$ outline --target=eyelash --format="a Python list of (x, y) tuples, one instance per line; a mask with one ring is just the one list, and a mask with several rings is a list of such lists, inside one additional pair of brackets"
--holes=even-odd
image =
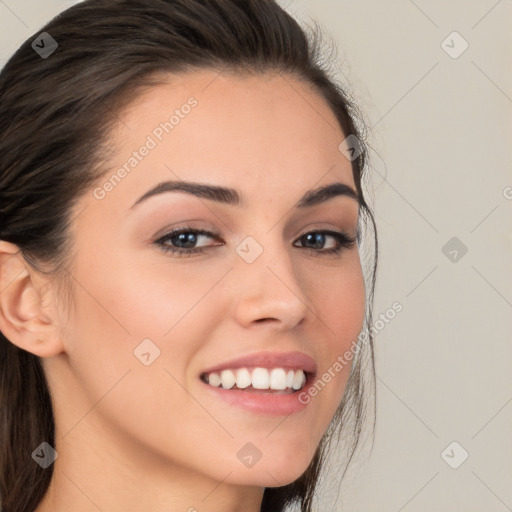
[[(190, 233), (207, 236), (215, 240), (220, 241), (220, 237), (214, 233), (204, 230), (183, 227), (170, 232), (154, 242), (166, 253), (170, 253), (182, 257), (186, 257), (193, 254), (204, 253), (204, 248), (179, 248), (173, 247), (165, 243), (167, 241), (181, 234)], [(315, 234), (326, 234), (333, 237), (337, 242), (337, 247), (325, 250), (319, 250), (306, 247), (305, 250), (326, 255), (338, 255), (344, 249), (351, 249), (358, 239), (350, 237), (347, 233), (328, 230), (318, 230), (305, 233), (298, 238), (298, 241), (308, 235)]]

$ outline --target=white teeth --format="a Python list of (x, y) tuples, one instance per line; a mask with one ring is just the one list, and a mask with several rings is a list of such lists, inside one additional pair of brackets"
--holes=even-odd
[(270, 380), (270, 376), (268, 370), (264, 368), (255, 368), (252, 373), (252, 384), (253, 388), (258, 389), (269, 389)]
[(272, 389), (277, 391), (289, 389), (298, 390), (304, 386), (306, 381), (306, 377), (303, 370), (286, 370), (282, 368), (274, 368), (270, 370), (266, 368), (257, 367), (250, 371), (246, 368), (242, 368), (234, 370), (226, 369), (219, 373), (210, 373), (207, 377), (207, 382), (214, 387), (221, 387), (225, 389), (232, 389), (235, 385), (239, 389), (244, 389), (252, 385), (253, 389), (264, 390)]
[(238, 369), (236, 372), (236, 386), (241, 389), (244, 389), (250, 385), (251, 385), (251, 375), (249, 371), (245, 368), (241, 368), (243, 369)]
[(305, 382), (305, 376), (303, 371), (300, 370), (295, 372), (293, 383), (293, 386), (292, 386), (294, 390), (298, 390), (302, 387)]
[(293, 387), (294, 373), (294, 371), (293, 370), (289, 370), (286, 375), (286, 387), (291, 388)]
[(216, 387), (220, 385), (222, 381), (220, 375), (217, 373), (213, 373), (209, 374), (208, 382), (213, 386), (217, 386)]
[(271, 371), (270, 376), (270, 389), (278, 390), (282, 390), (286, 389), (286, 372), (280, 368), (276, 368)]
[(231, 389), (234, 385), (236, 381), (236, 378), (234, 372), (230, 370), (223, 370), (221, 373), (220, 377), (221, 379), (222, 387), (226, 389)]

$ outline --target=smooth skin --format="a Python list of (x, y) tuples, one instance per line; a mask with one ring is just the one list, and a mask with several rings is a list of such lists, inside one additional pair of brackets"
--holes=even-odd
[[(357, 244), (332, 255), (323, 252), (336, 246), (336, 240), (327, 234), (323, 246), (309, 245), (302, 235), (318, 230), (342, 231), (355, 238), (359, 211), (357, 200), (341, 195), (307, 209), (293, 208), (306, 191), (339, 181), (355, 189), (350, 162), (337, 148), (345, 138), (329, 106), (318, 93), (292, 77), (272, 73), (246, 76), (208, 71), (169, 76), (168, 82), (147, 91), (123, 113), (110, 142), (116, 156), (104, 165), (113, 171), (97, 183), (99, 187), (142, 146), (155, 128), (192, 96), (198, 103), (102, 200), (85, 190), (74, 212), (71, 234), (73, 243), (70, 293), (61, 294), (53, 280), (28, 265), (13, 244), (0, 241), (0, 328), (12, 343), (42, 358), (55, 406), (57, 453), (52, 484), (37, 512), (93, 511), (126, 512), (144, 511), (259, 512), (265, 486), (290, 484), (305, 471), (342, 398), (350, 370), (348, 364), (304, 409), (287, 417), (252, 412), (212, 398), (199, 378), (202, 370), (231, 359), (261, 351), (302, 351), (317, 361), (319, 378), (345, 352), (363, 329), (365, 288)], [(158, 194), (131, 208), (140, 196), (160, 182), (170, 180), (185, 180), (234, 188), (248, 200), (244, 209), (176, 191)], [(164, 251), (155, 241), (170, 231), (184, 226), (218, 233), (220, 241), (199, 235), (196, 245), (204, 252), (184, 257)], [(235, 250), (248, 235), (254, 238), (264, 251), (253, 263), (247, 263)], [(147, 338), (159, 348), (161, 355), (146, 367), (133, 352)], [(254, 444), (263, 457), (248, 469), (236, 455), (246, 443)], [(176, 248), (185, 247), (175, 238), (165, 243)]]

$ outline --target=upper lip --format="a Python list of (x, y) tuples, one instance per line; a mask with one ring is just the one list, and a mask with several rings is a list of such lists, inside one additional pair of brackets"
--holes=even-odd
[(201, 374), (219, 372), (225, 369), (234, 369), (248, 367), (274, 368), (276, 367), (288, 369), (302, 369), (306, 372), (316, 375), (317, 366), (314, 360), (309, 356), (303, 353), (297, 351), (289, 352), (274, 352), (266, 351), (247, 355), (218, 364), (202, 371)]

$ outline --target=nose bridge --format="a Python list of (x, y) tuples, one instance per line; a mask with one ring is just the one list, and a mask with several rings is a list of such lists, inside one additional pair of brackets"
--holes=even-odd
[(239, 281), (237, 301), (235, 309), (239, 322), (246, 325), (266, 319), (272, 319), (281, 324), (283, 328), (291, 328), (303, 319), (308, 309), (307, 298), (293, 264), (289, 250), (278, 235), (278, 229), (270, 233), (253, 236), (246, 236), (237, 247), (236, 277)]

